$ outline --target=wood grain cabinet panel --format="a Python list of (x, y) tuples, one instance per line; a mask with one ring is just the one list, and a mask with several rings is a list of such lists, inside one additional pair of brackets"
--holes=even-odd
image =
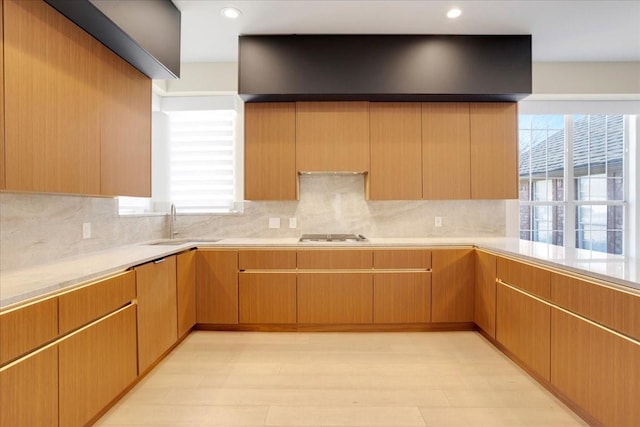
[(58, 335), (58, 298), (50, 298), (0, 313), (0, 365), (27, 353), (32, 350), (46, 343), (54, 340)]
[(6, 188), (10, 190), (91, 194), (100, 194), (100, 158), (98, 89), (98, 71), (100, 43), (43, 1), (5, 0), (4, 7), (5, 151)]
[(504, 282), (524, 290), (540, 297), (549, 301), (551, 294), (551, 273), (547, 270), (542, 269), (525, 263), (501, 257), (497, 257), (497, 277)]
[(238, 324), (238, 250), (198, 250), (196, 260), (196, 301), (197, 323), (212, 324)]
[(296, 250), (289, 250), (269, 249), (267, 250), (240, 250), (238, 254), (238, 265), (240, 270), (261, 269), (296, 269)]
[(314, 249), (310, 250), (297, 250), (297, 269), (370, 269), (373, 265), (373, 252), (370, 250), (353, 250)]
[(143, 197), (151, 197), (151, 80), (101, 44), (98, 50), (99, 64), (98, 72), (100, 119), (100, 170), (101, 194)]
[(640, 408), (637, 397), (640, 392), (640, 344), (616, 336), (614, 351), (615, 359), (613, 366), (613, 375), (615, 386), (613, 397), (614, 407), (614, 418), (611, 425), (626, 427), (632, 427), (640, 425)]
[(299, 324), (371, 324), (373, 319), (373, 294), (372, 273), (299, 273), (297, 277), (297, 308)]
[(28, 356), (14, 364), (8, 365), (0, 369), (0, 426), (58, 426), (58, 347), (53, 345)]
[(495, 338), (496, 297), (496, 256), (476, 249), (475, 275), (474, 310), (474, 322), (491, 337)]
[(59, 313), (59, 331), (61, 335), (87, 324), (124, 306), (136, 298), (136, 277), (134, 271), (128, 271), (117, 276), (89, 284), (80, 288), (63, 294), (58, 297)]
[(0, 189), (4, 189), (6, 185), (5, 182), (5, 117), (4, 106), (5, 102), (4, 87), (4, 23), (3, 2), (0, 2)]
[(178, 338), (182, 337), (186, 335), (196, 323), (196, 251), (193, 250), (181, 253), (176, 256), (176, 276), (177, 298)]
[(550, 379), (550, 347), (551, 321), (550, 306), (520, 292), (498, 283), (496, 298), (496, 340), (503, 345), (511, 353), (542, 378), (549, 382)]
[(398, 272), (394, 273), (374, 273), (373, 322), (381, 324), (388, 323), (428, 323), (431, 319), (431, 274), (427, 272)]
[(296, 102), (296, 171), (369, 171), (370, 150), (369, 145), (369, 117), (368, 102)]
[(517, 103), (470, 103), (471, 179), (471, 199), (518, 199), (518, 153), (517, 130)]
[(551, 300), (562, 307), (596, 322), (634, 338), (640, 341), (640, 296), (628, 293), (553, 272), (551, 276)]
[(241, 272), (239, 276), (239, 323), (250, 324), (296, 324), (297, 318), (296, 273), (253, 273)]
[(432, 251), (432, 322), (473, 322), (474, 316), (474, 249), (440, 249)]
[(292, 102), (286, 103), (245, 103), (245, 144), (244, 148), (245, 162), (245, 190), (244, 197), (248, 200), (293, 200), (297, 199), (296, 152), (296, 104)]
[(369, 183), (369, 199), (374, 200), (418, 200), (422, 198), (422, 153), (421, 130), (421, 103), (399, 102), (373, 102), (369, 104), (370, 122), (370, 149), (371, 163)]
[(377, 250), (373, 251), (373, 269), (430, 269), (432, 264), (431, 261), (431, 251), (423, 249), (391, 249), (387, 250)]
[(137, 378), (136, 339), (136, 305), (131, 305), (63, 339), (59, 344), (59, 384), (60, 424), (64, 426), (85, 426)]
[(137, 319), (138, 331), (138, 362), (140, 374), (144, 372), (167, 350), (177, 341), (177, 298), (176, 275), (176, 256), (170, 256), (154, 262), (135, 267), (138, 303)]
[(471, 179), (470, 174), (471, 158), (469, 103), (422, 103), (422, 151), (423, 173), (423, 199), (471, 199)]

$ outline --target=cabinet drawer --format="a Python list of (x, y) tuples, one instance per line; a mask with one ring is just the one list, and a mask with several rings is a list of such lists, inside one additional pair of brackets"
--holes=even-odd
[(0, 364), (3, 364), (40, 346), (58, 337), (58, 298), (51, 298), (4, 312), (0, 316)]
[(373, 267), (376, 269), (413, 269), (422, 268), (427, 269), (431, 268), (431, 251), (418, 249), (413, 250), (411, 249), (406, 250), (379, 250), (373, 252)]
[(571, 277), (558, 274), (551, 274), (551, 301), (573, 312), (639, 340), (640, 340), (640, 296), (630, 294)]
[(532, 293), (545, 299), (550, 299), (550, 272), (546, 270), (516, 261), (500, 257), (497, 258), (497, 277), (504, 282)]
[(317, 249), (313, 250), (299, 250), (297, 253), (297, 265), (298, 269), (369, 269), (373, 267), (373, 251), (369, 250), (332, 250)]
[(296, 269), (296, 250), (243, 250), (239, 252), (239, 257), (238, 262), (240, 270), (257, 269)]
[(135, 272), (129, 271), (110, 278), (89, 284), (59, 296), (59, 325), (60, 333), (63, 334), (89, 323), (124, 306), (136, 297)]

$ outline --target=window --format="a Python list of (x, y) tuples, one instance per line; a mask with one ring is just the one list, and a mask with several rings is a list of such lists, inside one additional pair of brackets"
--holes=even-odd
[(624, 246), (625, 200), (625, 149), (626, 121), (624, 115), (521, 115), (519, 130), (520, 168), (520, 239), (530, 240), (622, 255)]

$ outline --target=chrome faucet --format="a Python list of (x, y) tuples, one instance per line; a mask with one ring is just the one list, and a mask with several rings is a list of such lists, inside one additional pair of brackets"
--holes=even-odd
[(175, 230), (176, 213), (176, 209), (175, 204), (172, 203), (170, 207), (169, 228), (169, 238), (172, 239), (178, 234)]

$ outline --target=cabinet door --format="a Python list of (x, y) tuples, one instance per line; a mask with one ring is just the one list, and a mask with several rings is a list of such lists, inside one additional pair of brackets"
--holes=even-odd
[(474, 249), (443, 249), (432, 251), (432, 314), (431, 321), (436, 322), (474, 322)]
[(0, 426), (58, 426), (58, 347), (54, 345), (28, 356), (14, 364), (8, 365), (0, 369)]
[(136, 274), (138, 305), (138, 350), (139, 370), (141, 374), (158, 359), (167, 350), (177, 341), (177, 306), (176, 283), (176, 256), (171, 256), (158, 261), (145, 264), (135, 268)]
[(509, 351), (527, 366), (548, 382), (550, 378), (550, 306), (520, 292), (498, 283), (497, 287), (496, 316), (496, 339)]
[(59, 384), (60, 424), (64, 426), (85, 426), (136, 379), (137, 373), (136, 346), (136, 305), (131, 305), (59, 341)]
[(197, 250), (196, 269), (197, 323), (212, 324), (238, 324), (238, 250)]
[(469, 103), (422, 103), (422, 151), (423, 173), (423, 199), (433, 200), (444, 199), (467, 199), (471, 198), (470, 155)]
[(3, 2), (0, 2), (0, 189), (5, 189), (5, 118), (4, 105), (5, 101), (4, 90), (4, 25)]
[(100, 92), (100, 154), (101, 194), (144, 197), (151, 197), (151, 80), (101, 44), (97, 51), (99, 62), (99, 73), (98, 77)]
[(296, 324), (296, 273), (259, 273), (241, 272), (239, 276), (239, 323), (252, 324)]
[(369, 114), (367, 102), (296, 102), (296, 165), (297, 171), (369, 171)]
[(427, 272), (396, 272), (392, 273), (374, 273), (373, 323), (426, 323), (430, 321), (431, 313), (431, 274)]
[(422, 198), (422, 176), (421, 107), (420, 103), (396, 103), (374, 102), (369, 104), (370, 112), (370, 135), (371, 165), (369, 183), (369, 196), (371, 200), (417, 200)]
[(474, 322), (491, 337), (495, 338), (495, 318), (496, 314), (495, 310), (496, 300), (496, 256), (476, 249), (475, 277)]
[(10, 190), (91, 194), (100, 194), (100, 152), (98, 98), (97, 84), (100, 43), (43, 1), (5, 0), (4, 8), (5, 139), (6, 188)]
[(518, 159), (517, 122), (517, 103), (470, 103), (471, 173), (471, 199), (518, 199)]
[(244, 196), (246, 200), (293, 200), (297, 199), (296, 153), (296, 108), (295, 103), (245, 103), (245, 144), (244, 148), (245, 162), (245, 191)]
[(177, 312), (178, 320), (178, 337), (182, 337), (189, 332), (196, 322), (196, 251), (193, 250), (176, 255)]
[(373, 304), (372, 273), (299, 273), (297, 277), (298, 283), (297, 301), (298, 323), (303, 324), (371, 324), (373, 319)]

